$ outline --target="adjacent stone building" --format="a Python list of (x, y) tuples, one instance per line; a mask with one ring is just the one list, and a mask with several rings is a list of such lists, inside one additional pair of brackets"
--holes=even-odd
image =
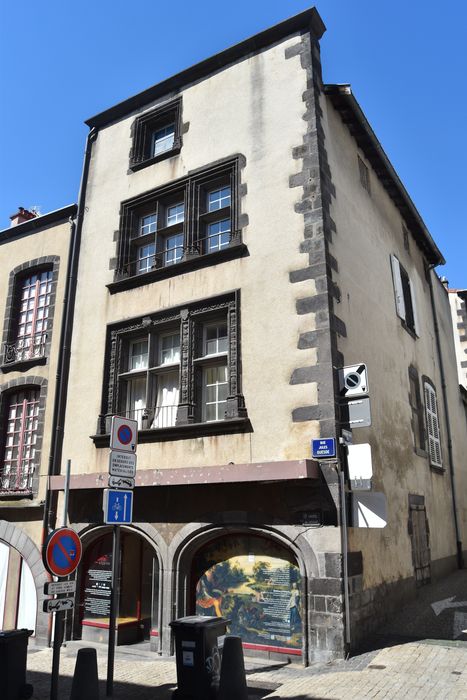
[[(424, 583), (461, 565), (467, 534), (466, 423), (457, 381), (447, 293), (432, 268), (445, 262), (347, 85), (324, 85), (318, 44), (325, 28), (314, 8), (269, 29), (91, 118), (76, 236), (81, 241), (62, 457), (73, 463), (68, 518), (83, 538), (84, 554), (78, 573), (77, 603), (68, 634), (86, 639), (105, 639), (108, 627), (113, 528), (102, 521), (103, 490), (107, 485), (111, 417), (115, 414), (138, 421), (137, 471), (132, 525), (122, 528), (118, 643), (147, 639), (156, 653), (172, 654), (171, 620), (189, 614), (226, 615), (248, 651), (310, 662), (343, 655)], [(371, 402), (371, 424), (364, 427), (352, 421), (341, 368), (364, 366), (369, 380), (362, 395)], [(372, 460), (371, 490), (362, 492), (348, 479), (347, 448), (338, 442), (344, 428), (355, 445), (371, 445)], [(63, 476), (52, 470), (47, 524), (61, 523)], [(337, 450), (324, 459), (312, 459), (311, 440), (334, 438)], [(380, 528), (364, 528), (357, 512), (365, 504), (371, 514), (377, 500)]]
[(457, 362), (459, 383), (467, 392), (467, 290), (448, 289), (453, 329), (454, 340)]
[(76, 213), (76, 206), (72, 205), (42, 216), (21, 207), (11, 218), (11, 227), (0, 232), (0, 295), (3, 332), (1, 353), (0, 380), (0, 628), (27, 627), (34, 630), (37, 639), (46, 643), (48, 635), (48, 618), (41, 614), (44, 582), (49, 580), (41, 559), (44, 511), (47, 498), (47, 475), (57, 444), (54, 438), (59, 427), (54, 407), (62, 373), (64, 308), (68, 298), (67, 270), (72, 232), (70, 220)]

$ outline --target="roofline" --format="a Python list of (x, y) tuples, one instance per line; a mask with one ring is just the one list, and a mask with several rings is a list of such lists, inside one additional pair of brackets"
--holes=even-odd
[(216, 54), (188, 68), (88, 119), (84, 122), (91, 128), (101, 127), (126, 115), (164, 95), (202, 78), (238, 60), (247, 55), (260, 50), (291, 34), (304, 30), (311, 31), (318, 41), (327, 30), (317, 10), (313, 7), (294, 16)]
[(328, 84), (323, 86), (325, 94), (329, 96), (333, 105), (340, 113), (344, 123), (348, 125), (359, 146), (365, 154), (391, 197), (400, 211), (403, 218), (411, 230), (413, 236), (425, 253), (429, 262), (434, 265), (444, 265), (446, 261), (427, 228), (421, 216), (380, 143), (353, 94), (349, 84)]
[(55, 223), (69, 219), (70, 217), (74, 217), (77, 211), (77, 204), (71, 204), (64, 207), (26, 221), (15, 226), (0, 230), (0, 244), (5, 241), (19, 237), (35, 230), (43, 228)]

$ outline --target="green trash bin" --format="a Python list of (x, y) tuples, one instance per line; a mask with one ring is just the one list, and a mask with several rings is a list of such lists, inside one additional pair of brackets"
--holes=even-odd
[(2, 690), (1, 695), (2, 700), (19, 700), (31, 698), (33, 693), (33, 686), (26, 683), (26, 669), (28, 638), (32, 633), (32, 631), (25, 629), (4, 631), (0, 632), (0, 670), (1, 686)]
[(223, 641), (226, 633), (226, 628), (230, 621), (222, 617), (212, 617), (196, 615), (181, 618), (170, 623), (175, 637), (177, 680), (178, 687), (173, 696), (178, 700), (208, 700), (216, 697), (220, 676), (220, 670)]

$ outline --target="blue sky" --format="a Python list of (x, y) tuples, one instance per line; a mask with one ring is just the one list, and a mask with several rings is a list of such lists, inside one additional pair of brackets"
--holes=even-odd
[[(83, 120), (200, 60), (313, 5), (307, 0), (238, 0), (234, 3), (182, 0), (176, 4), (153, 0), (98, 0), (60, 1), (6, 0), (0, 9), (0, 87), (2, 98), (0, 113), (0, 228), (6, 228), (17, 206), (39, 206), (43, 214), (77, 200), (87, 126)], [(463, 205), (467, 195), (465, 165), (467, 158), (467, 55), (465, 36), (467, 25), (467, 4), (462, 0), (446, 0), (441, 4), (430, 0), (317, 0), (316, 5), (328, 29), (321, 42), (325, 82), (348, 82), (448, 263), (437, 271), (447, 276), (451, 287), (467, 288), (467, 238)]]

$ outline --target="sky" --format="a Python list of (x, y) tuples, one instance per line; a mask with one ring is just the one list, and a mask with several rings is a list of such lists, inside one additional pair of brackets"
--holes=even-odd
[[(180, 0), (175, 4), (154, 0), (44, 0), (3, 0), (0, 9), (0, 229), (7, 228), (18, 206), (39, 207), (42, 214), (77, 201), (87, 128), (84, 120), (207, 57), (312, 6), (311, 0), (239, 0), (224, 5), (217, 0)], [(467, 41), (467, 2), (461, 0), (331, 0), (316, 0), (316, 6), (327, 28), (321, 43), (324, 82), (348, 83), (447, 262), (437, 273), (447, 276), (451, 288), (467, 288), (467, 233), (463, 205), (467, 197), (465, 166), (467, 159)]]

